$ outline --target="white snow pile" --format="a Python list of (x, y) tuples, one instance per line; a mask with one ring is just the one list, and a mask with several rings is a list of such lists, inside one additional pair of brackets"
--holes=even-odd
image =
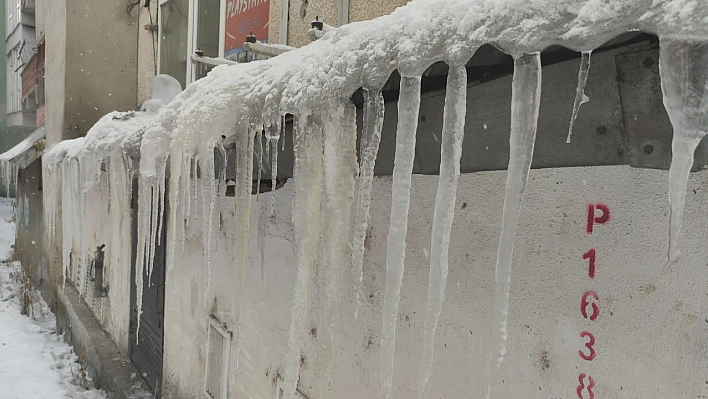
[[(381, 398), (389, 397), (392, 381), (399, 296), (404, 271), (409, 199), (420, 98), (421, 74), (434, 62), (445, 61), (450, 67), (442, 133), (442, 157), (431, 241), (430, 278), (419, 391), (423, 394), (429, 376), (435, 332), (445, 291), (448, 263), (447, 254), (464, 129), (467, 73), (464, 66), (480, 46), (491, 43), (514, 57), (510, 159), (501, 234), (496, 265), (496, 288), (489, 376), (489, 395), (496, 398), (500, 382), (499, 367), (504, 358), (512, 256), (523, 193), (533, 154), (542, 78), (540, 51), (552, 45), (561, 45), (584, 53), (574, 111), (586, 100), (583, 89), (592, 50), (622, 33), (639, 30), (657, 33), (661, 47), (660, 67), (665, 104), (675, 130), (669, 188), (671, 212), (669, 264), (677, 259), (685, 187), (697, 144), (708, 131), (708, 2), (681, 0), (415, 0), (387, 16), (338, 28), (315, 42), (266, 61), (215, 68), (207, 77), (190, 85), (170, 103), (153, 113), (123, 120), (105, 117), (82, 140), (54, 147), (45, 160), (45, 177), (61, 178), (62, 228), (84, 223), (85, 192), (100, 181), (101, 163), (107, 162), (112, 214), (127, 213), (131, 163), (124, 157), (140, 143), (137, 286), (142, 286), (142, 269), (150, 270), (156, 240), (161, 234), (164, 195), (170, 197), (169, 226), (179, 226), (178, 217), (189, 221), (191, 212), (202, 212), (206, 288), (203, 306), (208, 307), (213, 209), (218, 188), (213, 178), (196, 179), (198, 169), (205, 176), (214, 176), (214, 149), (225, 155), (221, 136), (235, 136), (237, 166), (235, 263), (243, 277), (248, 257), (250, 197), (255, 136), (259, 143), (266, 131), (267, 149), (277, 146), (285, 113), (295, 116), (295, 193), (293, 219), (297, 249), (297, 271), (283, 387), (286, 399), (293, 398), (299, 374), (301, 348), (315, 268), (319, 266), (324, 285), (321, 291), (324, 316), (323, 347), (331, 349), (344, 288), (346, 264), (353, 259), (353, 292), (359, 291), (372, 175), (383, 118), (381, 87), (396, 68), (401, 75), (392, 205), (386, 257), (387, 280), (384, 297), (381, 351)], [(356, 124), (350, 95), (361, 86), (365, 89), (362, 159), (356, 159)], [(323, 372), (314, 388), (313, 397), (329, 396), (331, 355), (323, 355)], [(46, 226), (55, 226), (59, 200), (56, 190), (45, 189)], [(229, 323), (234, 329), (234, 342), (239, 342), (240, 302), (243, 280), (235, 282), (236, 309)], [(184, 233), (172, 228), (168, 238), (168, 269)], [(353, 245), (348, 241), (352, 205), (356, 207)], [(86, 260), (86, 244), (82, 236), (78, 255)], [(64, 242), (66, 266), (72, 242)], [(362, 189), (353, 205), (355, 183)], [(120, 245), (123, 234), (118, 233), (114, 245)], [(169, 162), (169, 187), (165, 182)]]
[[(78, 362), (78, 358), (71, 347), (55, 333), (55, 317), (38, 292), (31, 292), (31, 318), (20, 313), (20, 290), (13, 276), (19, 275), (20, 267), (18, 262), (5, 262), (0, 265), (0, 397), (6, 399), (45, 398), (106, 399), (104, 392), (90, 388), (91, 382)], [(4, 220), (13, 214), (10, 201), (3, 199), (0, 202), (0, 257), (6, 260), (11, 252), (10, 247), (14, 241), (14, 224)]]

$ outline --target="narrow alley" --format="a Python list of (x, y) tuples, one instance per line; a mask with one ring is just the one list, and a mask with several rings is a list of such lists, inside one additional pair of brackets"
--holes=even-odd
[[(72, 348), (55, 331), (55, 317), (37, 291), (24, 292), (21, 286), (21, 269), (19, 263), (13, 260), (12, 248), (15, 236), (15, 224), (10, 221), (13, 216), (12, 202), (3, 198), (0, 202), (0, 391), (0, 399), (59, 398), (95, 399), (106, 397), (102, 390), (86, 389), (91, 383)], [(21, 315), (22, 297), (29, 299), (27, 309), (29, 315)]]

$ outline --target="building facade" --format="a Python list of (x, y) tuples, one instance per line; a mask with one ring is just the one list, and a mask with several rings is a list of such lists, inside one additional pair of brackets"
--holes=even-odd
[(5, 8), (6, 37), (5, 41), (6, 55), (7, 101), (7, 116), (6, 122), (8, 126), (20, 126), (32, 128), (36, 126), (36, 112), (37, 106), (35, 97), (24, 97), (22, 74), (25, 68), (31, 67), (30, 62), (37, 50), (35, 27), (35, 0), (6, 0)]
[[(178, 171), (155, 176), (149, 150), (165, 150), (142, 140), (147, 131), (189, 126), (180, 113), (160, 120), (152, 112), (105, 114), (115, 109), (132, 110), (148, 98), (150, 73), (170, 75), (184, 88), (205, 76), (215, 64), (250, 59), (243, 44), (251, 33), (262, 43), (300, 47), (308, 44), (314, 18), (333, 27), (386, 14), (402, 2), (310, 1), (164, 0), (138, 3), (140, 11), (106, 1), (102, 8), (67, 1), (44, 3), (47, 145), (83, 136), (91, 129), (129, 136), (107, 159), (72, 158), (73, 142), (68, 142), (59, 171), (33, 164), (22, 170), (20, 204), (28, 222), (18, 224), (18, 245), (24, 266), (37, 267), (59, 309), (83, 309), (124, 358), (128, 358), (155, 397), (217, 399), (282, 397), (300, 247), (294, 225), (293, 180), (271, 187), (272, 193), (257, 192), (271, 178), (269, 161), (259, 162), (264, 134), (256, 131), (253, 175), (236, 168), (237, 158), (251, 156), (227, 137), (240, 133), (231, 119), (234, 109), (205, 109), (207, 116), (194, 115), (199, 129), (220, 129), (222, 150), (185, 154), (178, 187), (168, 196), (151, 190), (170, 186)], [(597, 349), (598, 359), (588, 367), (598, 381), (596, 393), (620, 398), (701, 396), (708, 366), (701, 312), (708, 303), (708, 283), (697, 266), (706, 260), (707, 158), (699, 153), (688, 186), (682, 259), (666, 285), (652, 272), (665, 254), (666, 181), (672, 127), (661, 102), (657, 36), (630, 33), (596, 50), (585, 93), (594, 100), (582, 107), (571, 144), (565, 143), (581, 61), (579, 53), (553, 47), (544, 53), (542, 98), (533, 166), (521, 215), (510, 294), (507, 355), (502, 370), (506, 396), (536, 399), (577, 396), (579, 366), (578, 348)], [(466, 111), (461, 166), (449, 252), (449, 277), (436, 336), (434, 361), (426, 397), (484, 397), (496, 280), (494, 269), (507, 174), (513, 59), (491, 46), (482, 46), (466, 65)], [(298, 398), (317, 399), (327, 396), (344, 399), (378, 397), (381, 389), (382, 323), (386, 290), (387, 239), (391, 214), (401, 76), (393, 72), (382, 90), (383, 112), (381, 140), (375, 163), (362, 280), (346, 265), (343, 279), (341, 316), (333, 331), (324, 316), (332, 293), (327, 291), (323, 259), (312, 273), (313, 289), (298, 320), (304, 326), (297, 379)], [(421, 89), (405, 255), (390, 398), (408, 399), (419, 395), (433, 224), (439, 179), (448, 65), (432, 61), (420, 80)], [(287, 117), (275, 147), (280, 181), (294, 177), (293, 121)], [(207, 89), (218, 91), (218, 80), (194, 84), (181, 99), (211, 102)], [(61, 330), (72, 340), (82, 341), (78, 316), (59, 316)], [(598, 204), (608, 209), (608, 218), (588, 234), (588, 212)], [(363, 93), (358, 89), (351, 97), (360, 137), (363, 121)], [(118, 376), (100, 369), (95, 380), (107, 390)], [(588, 277), (589, 248), (597, 253), (597, 276)], [(320, 181), (306, 181), (308, 190), (319, 204)], [(96, 171), (96, 181), (80, 180), (82, 165)], [(50, 204), (60, 204), (46, 220), (35, 215)], [(234, 190), (238, 176), (255, 192)], [(597, 346), (584, 340), (590, 327), (598, 337)], [(91, 30), (98, 19), (101, 35)], [(602, 316), (587, 316), (596, 307)], [(319, 205), (311, 217), (320, 220)], [(37, 244), (44, 250), (31, 256)]]

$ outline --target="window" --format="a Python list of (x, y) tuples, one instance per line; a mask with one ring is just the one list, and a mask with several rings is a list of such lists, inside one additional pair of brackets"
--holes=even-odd
[(6, 90), (7, 100), (7, 114), (22, 111), (22, 79), (21, 74), (22, 60), (20, 44), (19, 44), (9, 52), (6, 59), (7, 86)]
[(231, 337), (231, 333), (226, 330), (216, 319), (210, 317), (208, 329), (207, 354), (206, 362), (205, 385), (204, 390), (206, 399), (226, 399), (227, 395), (227, 381), (229, 360)]
[(160, 12), (160, 18), (161, 22), (160, 31), (160, 73), (169, 75), (175, 78), (179, 81), (183, 88), (186, 86), (187, 68), (187, 57), (189, 56), (188, 45), (189, 11), (189, 0), (169, 0), (161, 5)]
[[(195, 50), (200, 50), (204, 56), (214, 58), (219, 57), (220, 15), (221, 4), (220, 0), (197, 0), (196, 13), (197, 11), (195, 35)], [(195, 63), (194, 68), (194, 80), (200, 79), (206, 76), (213, 66), (205, 65), (199, 63)]]

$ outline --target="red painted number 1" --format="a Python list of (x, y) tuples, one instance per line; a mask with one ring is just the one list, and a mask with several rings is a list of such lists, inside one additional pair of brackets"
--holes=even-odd
[(595, 279), (596, 264), (595, 266), (596, 260), (596, 253), (595, 249), (590, 249), (590, 250), (583, 254), (583, 259), (588, 259), (589, 263), (588, 274), (591, 279)]

